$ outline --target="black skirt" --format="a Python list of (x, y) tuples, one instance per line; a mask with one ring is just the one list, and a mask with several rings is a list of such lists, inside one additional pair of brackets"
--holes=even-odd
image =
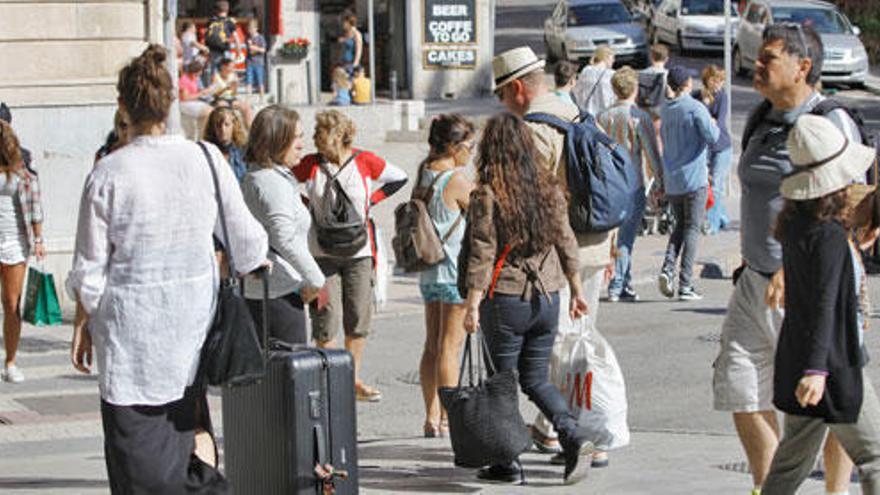
[(101, 409), (105, 441), (105, 457), (111, 493), (115, 495), (165, 494), (225, 494), (230, 492), (226, 481), (216, 468), (205, 463), (193, 454), (195, 433), (197, 426), (212, 433), (205, 388), (194, 385), (186, 389), (183, 398), (161, 406), (117, 406), (102, 400)]

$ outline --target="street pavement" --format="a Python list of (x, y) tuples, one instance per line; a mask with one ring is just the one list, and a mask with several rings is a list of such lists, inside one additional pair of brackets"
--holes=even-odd
[[(731, 292), (729, 273), (739, 263), (738, 186), (733, 179), (730, 197), (725, 198), (733, 222), (729, 231), (701, 240), (698, 271), (716, 266), (726, 278), (698, 280), (706, 299), (693, 303), (670, 302), (658, 295), (654, 279), (662, 261), (666, 238), (658, 235), (639, 237), (634, 253), (634, 277), (643, 301), (633, 304), (601, 304), (599, 310), (599, 328), (616, 351), (626, 380), (632, 444), (612, 453), (610, 468), (593, 470), (586, 481), (575, 487), (561, 487), (561, 468), (547, 464), (547, 457), (532, 452), (524, 456), (528, 486), (516, 488), (478, 483), (472, 470), (454, 468), (448, 439), (421, 439), (423, 409), (418, 381), (418, 364), (424, 337), (422, 305), (415, 276), (392, 275), (387, 303), (376, 316), (365, 357), (364, 378), (384, 392), (382, 403), (358, 405), (359, 456), (363, 493), (454, 493), (703, 494), (747, 494), (752, 484), (729, 415), (711, 411), (711, 373), (726, 305)], [(71, 330), (69, 323), (59, 327), (39, 328), (24, 326), (19, 362), (27, 377), (26, 383), (14, 385), (0, 382), (0, 494), (107, 494), (96, 378), (76, 373), (69, 364), (68, 349)], [(555, 2), (498, 0), (496, 52), (526, 42), (542, 53), (540, 24)], [(422, 142), (386, 142), (383, 134), (360, 134), (358, 145), (374, 150), (413, 175), (428, 147)], [(496, 101), (489, 99), (427, 102), (428, 115), (456, 111), (480, 120), (502, 109)], [(747, 80), (737, 79), (733, 89), (733, 130), (735, 143), (750, 108), (760, 101)], [(864, 112), (872, 129), (880, 128), (880, 109), (869, 92), (846, 90), (837, 95)], [(373, 210), (389, 244), (395, 205), (408, 195), (410, 186)], [(691, 57), (680, 61), (695, 69), (718, 61), (716, 57)], [(810, 480), (800, 494), (823, 494), (822, 482)], [(210, 401), (216, 425), (221, 425), (218, 394), (213, 393)], [(530, 422), (534, 417), (535, 407), (521, 396), (523, 416)], [(880, 301), (880, 280), (871, 277), (868, 284), (874, 301)], [(880, 383), (880, 368), (875, 360), (866, 368), (875, 383)], [(880, 339), (876, 331), (867, 333), (868, 349), (877, 349)]]

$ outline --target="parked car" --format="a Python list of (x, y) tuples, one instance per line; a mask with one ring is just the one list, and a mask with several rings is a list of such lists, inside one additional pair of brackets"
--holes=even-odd
[(792, 22), (813, 27), (820, 35), (824, 48), (824, 59), (821, 78), (824, 83), (843, 83), (859, 86), (864, 85), (868, 70), (868, 55), (858, 36), (861, 32), (833, 4), (818, 0), (753, 0), (748, 6), (738, 31), (733, 54), (733, 67), (736, 74), (745, 75), (753, 68), (761, 45), (763, 31), (766, 26), (773, 23)]
[[(652, 43), (664, 42), (678, 47), (681, 52), (694, 51), (724, 51), (724, 28), (725, 24), (724, 7), (724, 0), (664, 0), (655, 10), (651, 23), (650, 31)], [(735, 2), (731, 2), (731, 37), (736, 33), (739, 19), (735, 6)]]
[(550, 17), (545, 20), (544, 40), (548, 59), (553, 60), (561, 59), (584, 63), (592, 56), (598, 46), (607, 45), (614, 50), (616, 61), (642, 67), (647, 66), (647, 41), (640, 14), (632, 14), (620, 0), (562, 0), (556, 6)]

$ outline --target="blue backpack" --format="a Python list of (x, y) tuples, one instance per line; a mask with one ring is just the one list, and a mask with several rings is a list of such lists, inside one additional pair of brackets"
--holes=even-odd
[(628, 151), (612, 139), (599, 128), (590, 114), (582, 114), (579, 122), (568, 122), (558, 117), (543, 113), (534, 113), (525, 115), (525, 120), (552, 126), (565, 134), (567, 166), (566, 175), (570, 197), (569, 208), (569, 221), (575, 233), (587, 233), (608, 231), (621, 225), (633, 211), (638, 184), (637, 170), (632, 166)]

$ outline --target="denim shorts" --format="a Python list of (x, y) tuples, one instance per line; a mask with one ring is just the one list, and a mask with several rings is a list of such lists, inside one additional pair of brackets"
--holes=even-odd
[(265, 66), (248, 64), (246, 67), (246, 84), (256, 88), (265, 88)]
[(429, 283), (420, 285), (420, 289), (424, 302), (428, 303), (435, 302), (440, 302), (448, 304), (462, 304), (464, 301), (460, 295), (456, 284), (446, 283)]

